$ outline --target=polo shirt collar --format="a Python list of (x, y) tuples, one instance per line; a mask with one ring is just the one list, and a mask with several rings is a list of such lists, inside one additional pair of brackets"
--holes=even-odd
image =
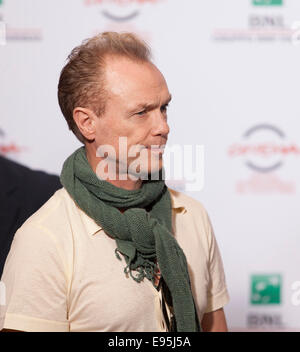
[(172, 209), (178, 213), (186, 213), (187, 210), (185, 206), (180, 193), (172, 189), (168, 188), (170, 192), (171, 198)]

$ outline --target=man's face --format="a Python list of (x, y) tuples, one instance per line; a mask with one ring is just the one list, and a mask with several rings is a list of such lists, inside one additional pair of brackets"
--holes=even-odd
[[(146, 174), (160, 170), (163, 162), (162, 157), (163, 149), (159, 148), (154, 149), (152, 146), (163, 146), (166, 144), (169, 131), (169, 127), (167, 123), (167, 106), (171, 98), (167, 85), (163, 76), (157, 68), (152, 63), (138, 63), (125, 58), (109, 58), (105, 75), (106, 89), (108, 96), (106, 103), (105, 113), (98, 118), (96, 122), (96, 146), (109, 145), (113, 147), (116, 151), (117, 171), (118, 173), (118, 167), (124, 164), (124, 150), (125, 152), (127, 164), (130, 170), (130, 164), (135, 161), (132, 165), (138, 164), (136, 171)], [(127, 137), (127, 149), (119, 150), (119, 137)], [(133, 152), (132, 156), (128, 156), (129, 151)]]

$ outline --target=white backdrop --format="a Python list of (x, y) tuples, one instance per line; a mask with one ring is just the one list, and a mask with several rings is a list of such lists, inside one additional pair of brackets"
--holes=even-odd
[[(169, 144), (205, 145), (205, 185), (201, 191), (188, 193), (203, 203), (209, 213), (222, 254), (231, 302), (224, 308), (230, 330), (300, 330), (300, 274), (299, 270), (300, 228), (299, 204), (300, 172), (299, 164), (300, 150), (300, 100), (299, 96), (300, 68), (300, 47), (299, 42), (300, 0), (292, 0), (98, 0), (1, 0), (0, 5), (0, 30), (6, 28), (5, 39), (0, 46), (0, 152), (11, 158), (36, 169), (42, 169), (52, 173), (60, 173), (63, 161), (79, 144), (68, 129), (57, 102), (57, 86), (59, 74), (70, 51), (84, 39), (104, 30), (133, 31), (142, 36), (152, 46), (155, 62), (167, 80), (173, 99), (169, 109), (170, 133)], [(184, 179), (177, 187), (185, 192)]]

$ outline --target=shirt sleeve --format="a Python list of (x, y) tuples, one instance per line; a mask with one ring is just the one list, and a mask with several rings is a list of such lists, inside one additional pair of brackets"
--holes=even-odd
[(46, 229), (37, 224), (31, 222), (23, 225), (16, 233), (4, 267), (3, 275), (1, 281), (5, 286), (6, 293), (5, 312), (1, 314), (2, 324), (0, 328), (32, 332), (50, 332), (69, 331), (68, 313), (67, 304), (67, 283), (62, 253), (56, 242), (55, 237)]
[(226, 284), (226, 280), (225, 275), (223, 264), (220, 252), (214, 233), (210, 220), (207, 215), (207, 233), (208, 237), (209, 257), (208, 269), (209, 271), (209, 279), (207, 297), (207, 305), (205, 313), (211, 312), (221, 308), (229, 302), (229, 296)]

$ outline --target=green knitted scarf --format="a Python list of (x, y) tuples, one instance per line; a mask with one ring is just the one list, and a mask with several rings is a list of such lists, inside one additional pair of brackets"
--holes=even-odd
[[(135, 190), (127, 190), (117, 187), (106, 181), (99, 179), (90, 166), (85, 153), (85, 148), (81, 147), (72, 154), (64, 163), (61, 175), (61, 183), (81, 209), (98, 224), (102, 227), (105, 232), (117, 241), (116, 256), (121, 259), (118, 253), (122, 254), (125, 258), (127, 265), (124, 271), (130, 274), (133, 279), (138, 282), (142, 281), (145, 277), (153, 282), (157, 263), (158, 262), (161, 274), (171, 294), (177, 328), (177, 332), (200, 331), (200, 327), (192, 294), (186, 259), (185, 255), (172, 234), (172, 211), (170, 194), (162, 178), (156, 181), (143, 181), (142, 188)], [(120, 213), (119, 208), (125, 208), (124, 213)]]

